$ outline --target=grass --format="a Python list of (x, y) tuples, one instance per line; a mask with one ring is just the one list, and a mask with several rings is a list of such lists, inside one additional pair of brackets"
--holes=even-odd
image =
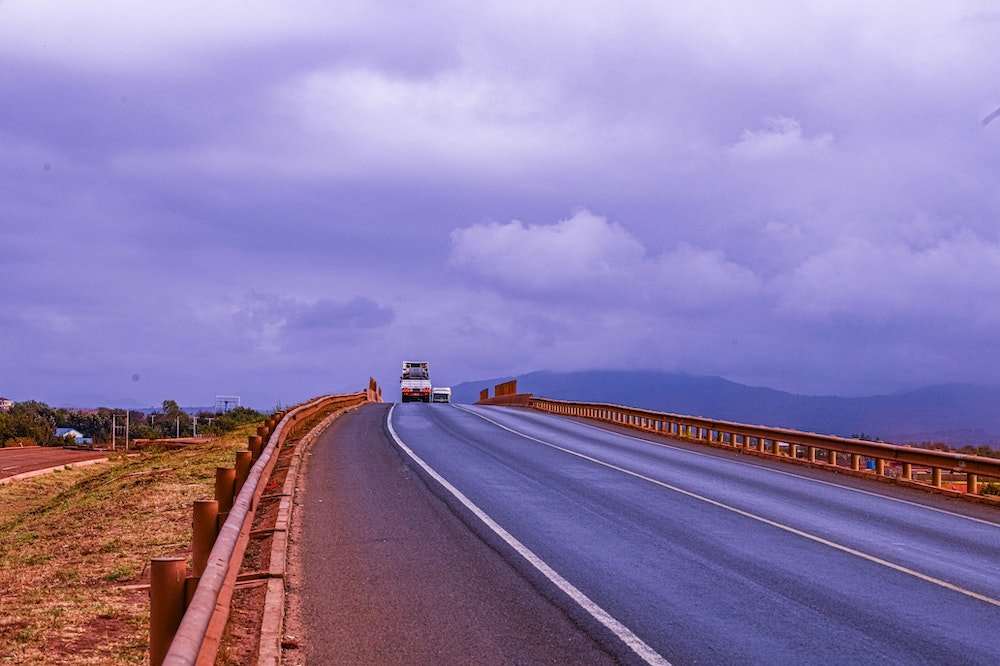
[(213, 497), (215, 467), (233, 465), (235, 451), (245, 447), (248, 435), (255, 433), (256, 423), (208, 443), (179, 450), (151, 450), (104, 464), (69, 469), (0, 486), (0, 664), (60, 663), (65, 664), (145, 664), (148, 638), (148, 592), (127, 587), (148, 581), (148, 562), (153, 557), (190, 555), (192, 501)]

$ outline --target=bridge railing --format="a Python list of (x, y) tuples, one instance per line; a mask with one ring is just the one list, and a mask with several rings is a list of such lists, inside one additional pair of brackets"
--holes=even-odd
[(587, 418), (673, 438), (739, 450), (757, 455), (888, 479), (904, 484), (948, 492), (945, 476), (958, 477), (961, 488), (955, 492), (991, 503), (998, 503), (998, 499), (978, 494), (984, 479), (1000, 480), (1000, 459), (977, 456), (777, 428), (738, 423), (602, 403), (564, 401), (531, 396), (527, 406), (546, 412)]
[(215, 499), (195, 503), (192, 551), (192, 575), (188, 576), (185, 558), (158, 558), (151, 561), (150, 604), (150, 662), (152, 666), (171, 665), (214, 664), (229, 614), (230, 605), (237, 578), (249, 538), (255, 511), (278, 458), (278, 453), (286, 439), (296, 434), (317, 414), (349, 408), (367, 402), (381, 402), (381, 390), (371, 381), (367, 390), (351, 394), (323, 396), (274, 415), (248, 439), (248, 450), (236, 452), (236, 468), (217, 468)]

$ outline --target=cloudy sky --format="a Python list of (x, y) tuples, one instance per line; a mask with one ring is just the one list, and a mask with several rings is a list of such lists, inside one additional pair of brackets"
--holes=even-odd
[(395, 2), (133, 1), (0, 0), (0, 395), (65, 404), (112, 402), (210, 404), (216, 394), (237, 394), (258, 407), (362, 387), (370, 373), (393, 390), (402, 359), (428, 359), (437, 384), (541, 369), (648, 368), (704, 374), (806, 393), (864, 394), (942, 382), (997, 382), (1000, 375), (1000, 122), (980, 123), (1000, 105), (1000, 2), (982, 2), (634, 2)]

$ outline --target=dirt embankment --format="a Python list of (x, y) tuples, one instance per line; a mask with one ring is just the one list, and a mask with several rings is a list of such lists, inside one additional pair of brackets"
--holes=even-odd
[(233, 465), (235, 451), (245, 447), (248, 435), (254, 433), (256, 424), (219, 439), (178, 450), (144, 450), (135, 457), (113, 459), (106, 464), (59, 471), (0, 486), (0, 664), (143, 664), (148, 658), (148, 592), (141, 585), (148, 582), (148, 563), (151, 557), (190, 555), (192, 501), (213, 497), (215, 467)]

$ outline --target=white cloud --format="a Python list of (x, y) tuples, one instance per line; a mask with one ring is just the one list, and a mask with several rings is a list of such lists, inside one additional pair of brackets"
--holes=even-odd
[(570, 218), (548, 225), (526, 225), (519, 221), (482, 224), (453, 231), (451, 264), (506, 285), (519, 285), (528, 290), (556, 291), (582, 284), (609, 279), (619, 279), (645, 260), (645, 248), (626, 229), (586, 210), (580, 210)]
[(952, 323), (970, 330), (986, 325), (995, 326), (1000, 320), (1000, 243), (985, 241), (966, 234), (922, 248), (899, 244), (877, 245), (859, 238), (846, 238), (826, 252), (811, 257), (774, 283), (780, 294), (778, 305), (781, 312), (794, 318), (822, 320), (838, 317), (860, 317), (867, 321), (923, 326), (926, 330), (948, 328)]
[(731, 154), (738, 159), (750, 161), (771, 159), (784, 156), (816, 154), (826, 150), (833, 142), (832, 134), (824, 133), (810, 138), (805, 136), (799, 122), (793, 118), (780, 116), (765, 119), (765, 129), (757, 131), (744, 130), (739, 141), (730, 148)]
[(637, 302), (671, 305), (695, 309), (709, 308), (750, 295), (760, 287), (760, 281), (750, 270), (726, 260), (721, 250), (704, 250), (681, 242), (675, 249), (653, 258), (649, 257), (643, 244), (625, 228), (582, 208), (571, 217), (549, 225), (526, 225), (516, 220), (506, 224), (487, 223), (452, 231), (451, 264), (499, 288), (514, 293), (547, 297), (553, 294), (574, 294), (583, 302), (602, 305), (609, 297), (633, 305)]
[(687, 243), (681, 243), (675, 250), (665, 253), (657, 259), (652, 270), (653, 278), (649, 285), (666, 300), (691, 309), (712, 308), (724, 304), (749, 304), (749, 300), (758, 296), (762, 285), (761, 280), (751, 269), (728, 260), (721, 250), (708, 250), (695, 247)]
[(272, 137), (289, 136), (290, 141), (266, 157), (292, 157), (291, 166), (313, 177), (319, 173), (351, 178), (400, 174), (427, 179), (551, 179), (553, 173), (574, 172), (597, 159), (610, 160), (627, 151), (640, 148), (646, 137), (642, 128), (597, 121), (584, 109), (567, 101), (555, 80), (528, 75), (516, 77), (500, 72), (463, 65), (417, 76), (362, 67), (346, 66), (316, 70), (298, 77), (275, 92), (271, 103), (274, 117), (282, 117), (290, 132), (279, 129)]
[(156, 3), (121, 0), (90, 0), (86, 2), (66, 2), (62, 0), (7, 1), (0, 9), (0, 53), (6, 52), (21, 59), (52, 63), (73, 68), (101, 67), (107, 70), (140, 70), (153, 65), (169, 69), (198, 66), (207, 52), (224, 51), (241, 46), (258, 45), (295, 38), (325, 35), (328, 39), (343, 35), (364, 25), (371, 12), (361, 9), (361, 3), (340, 2), (334, 13), (318, 0), (303, 0), (291, 8), (282, 3), (224, 0), (208, 3), (186, 0)]

